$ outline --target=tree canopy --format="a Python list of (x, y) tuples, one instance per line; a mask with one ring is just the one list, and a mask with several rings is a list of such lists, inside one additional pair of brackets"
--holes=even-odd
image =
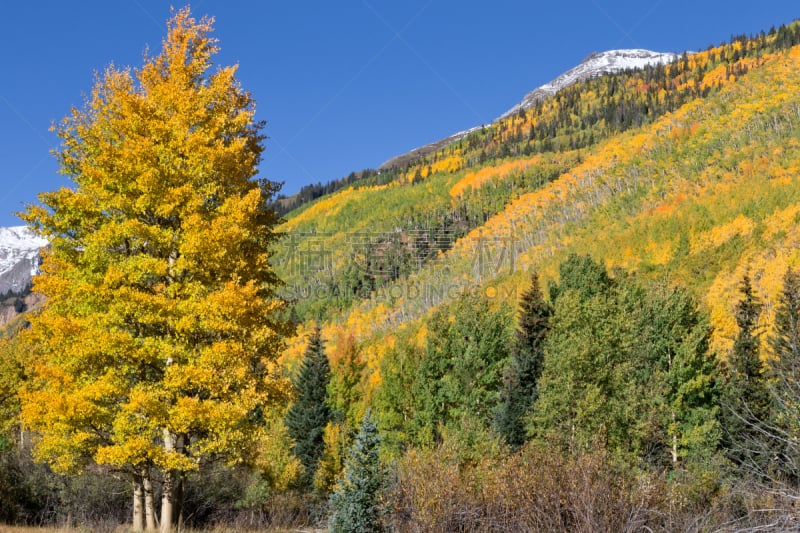
[[(244, 459), (267, 406), (285, 396), (286, 385), (274, 365), (286, 328), (277, 313), (286, 305), (274, 292), (279, 281), (268, 263), (278, 218), (267, 206), (278, 185), (256, 177), (262, 150), (262, 123), (255, 121), (255, 101), (235, 80), (236, 66), (212, 68), (212, 58), (218, 49), (209, 17), (196, 22), (186, 7), (173, 13), (160, 54), (145, 57), (143, 67), (133, 70), (111, 66), (98, 76), (83, 106), (75, 109), (55, 127), (62, 144), (56, 153), (62, 171), (73, 185), (39, 195), (41, 205), (30, 205), (21, 216), (35, 231), (52, 242), (33, 288), (47, 299), (42, 312), (31, 317), (31, 337), (37, 350), (32, 385), (22, 396), (22, 420), (41, 434), (36, 453), (59, 471), (75, 470), (92, 461), (132, 473), (136, 479), (148, 478), (151, 467), (160, 470), (164, 480), (162, 513), (174, 513), (172, 497), (179, 503), (182, 473), (193, 470), (207, 457), (223, 456), (234, 462)], [(169, 528), (170, 516), (161, 516), (162, 526)]]

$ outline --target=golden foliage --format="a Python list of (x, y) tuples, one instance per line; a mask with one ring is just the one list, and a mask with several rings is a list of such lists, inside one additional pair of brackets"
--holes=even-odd
[(269, 265), (276, 218), (263, 207), (276, 188), (271, 182), (254, 180), (262, 149), (260, 125), (254, 122), (255, 104), (234, 78), (236, 67), (224, 67), (209, 73), (217, 47), (210, 19), (194, 20), (187, 8), (174, 13), (160, 55), (146, 57), (144, 67), (135, 71), (110, 68), (99, 78), (83, 108), (75, 108), (56, 128), (63, 144), (56, 157), (75, 186), (41, 194), (42, 206), (32, 206), (21, 216), (52, 243), (34, 289), (48, 299), (41, 313), (31, 317), (32, 329), (24, 337), (36, 350), (30, 386), (21, 394), (23, 423), (42, 434), (35, 453), (61, 471), (74, 470), (91, 461), (130, 471), (151, 465), (166, 470), (193, 470), (206, 454), (221, 454), (234, 463), (247, 457), (257, 430), (254, 415), (284, 400), (288, 389), (275, 364), (287, 328), (275, 317), (285, 304), (273, 295), (277, 280)]
[(528, 159), (508, 161), (481, 169), (475, 172), (469, 172), (451, 188), (449, 192), (452, 197), (459, 197), (468, 189), (476, 190), (481, 188), (484, 184), (495, 179), (503, 179), (513, 174), (519, 175), (530, 167), (537, 164), (540, 159), (539, 155)]

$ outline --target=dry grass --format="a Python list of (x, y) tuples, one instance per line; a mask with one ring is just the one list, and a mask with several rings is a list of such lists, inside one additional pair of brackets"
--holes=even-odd
[[(257, 531), (260, 533), (323, 533), (326, 529), (302, 528), (286, 528), (264, 529), (245, 529), (216, 527), (209, 529), (187, 529), (175, 530), (179, 533), (248, 533)], [(11, 526), (0, 524), (0, 533), (88, 533), (96, 531), (92, 528), (88, 527), (77, 527), (73, 528), (57, 527), (33, 527)], [(127, 533), (131, 530), (121, 526), (113, 531), (120, 533)]]

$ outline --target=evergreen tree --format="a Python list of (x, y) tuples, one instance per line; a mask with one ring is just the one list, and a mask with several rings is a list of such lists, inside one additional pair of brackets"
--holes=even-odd
[(553, 305), (561, 293), (570, 290), (579, 291), (583, 300), (604, 292), (612, 286), (612, 281), (604, 265), (593, 260), (590, 255), (580, 256), (572, 252), (568, 257), (559, 267), (559, 284), (551, 283), (549, 287), (550, 300)]
[(778, 467), (783, 478), (796, 485), (800, 479), (800, 445), (797, 441), (797, 437), (800, 433), (800, 272), (789, 270), (785, 275), (783, 288), (775, 314), (774, 334), (768, 340), (774, 356), (770, 372), (770, 390), (773, 402), (772, 423), (767, 427), (772, 438), (772, 448), (777, 459)]
[(513, 346), (511, 364), (506, 372), (500, 406), (495, 422), (495, 427), (509, 445), (516, 448), (522, 445), (527, 440), (524, 417), (537, 397), (537, 383), (542, 372), (545, 338), (550, 328), (551, 306), (544, 300), (539, 283), (538, 275), (533, 273), (531, 286), (521, 297), (519, 321)]
[(331, 412), (327, 402), (327, 389), (330, 378), (330, 365), (323, 346), (320, 329), (316, 328), (310, 336), (301, 366), (292, 382), (296, 395), (296, 399), (287, 412), (285, 421), (289, 434), (295, 442), (294, 453), (306, 470), (302, 482), (307, 485), (312, 481), (324, 448), (324, 430), (331, 418)]
[(778, 376), (793, 381), (800, 377), (800, 272), (789, 270), (785, 274), (783, 288), (775, 315), (774, 333), (769, 339), (769, 344), (775, 357), (775, 361), (772, 366), (774, 373)]
[(360, 429), (350, 450), (345, 465), (345, 472), (330, 500), (331, 512), (329, 520), (329, 530), (333, 533), (374, 533), (382, 530), (379, 505), (379, 492), (383, 485), (383, 477), (379, 457), (380, 438), (376, 424), (372, 420), (369, 408), (362, 421)]
[(448, 307), (441, 307), (426, 323), (428, 334), (420, 363), (410, 389), (414, 404), (413, 416), (408, 427), (416, 444), (430, 444), (439, 438), (441, 428), (450, 424), (460, 425), (465, 417), (475, 420), (487, 429), (491, 428), (491, 420), (499, 405), (503, 368), (507, 365), (510, 334), (510, 313), (506, 307), (492, 308), (488, 299), (477, 294), (467, 294)]
[(758, 322), (762, 307), (760, 300), (754, 292), (749, 275), (745, 274), (738, 288), (742, 296), (736, 307), (735, 317), (739, 331), (725, 369), (727, 383), (722, 395), (721, 421), (725, 437), (723, 442), (728, 456), (734, 463), (757, 475), (764, 474), (768, 451), (765, 447), (761, 426), (767, 421), (770, 411), (770, 401), (763, 364), (759, 356), (760, 348), (760, 334), (758, 330)]

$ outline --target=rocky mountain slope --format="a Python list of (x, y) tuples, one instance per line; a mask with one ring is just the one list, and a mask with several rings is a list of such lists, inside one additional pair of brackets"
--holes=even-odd
[(25, 226), (0, 228), (0, 295), (5, 295), (9, 293), (21, 293), (27, 290), (30, 286), (32, 278), (38, 271), (40, 260), (40, 250), (48, 245), (47, 241), (35, 235)]

